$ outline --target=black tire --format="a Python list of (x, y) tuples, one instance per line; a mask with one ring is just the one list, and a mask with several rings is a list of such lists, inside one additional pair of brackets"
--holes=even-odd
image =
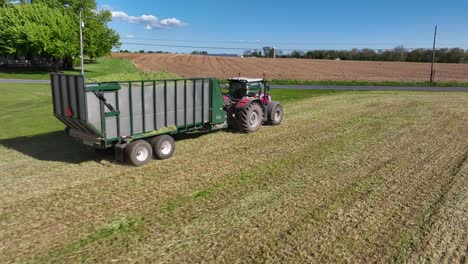
[(278, 103), (279, 104), (275, 104), (273, 107), (269, 108), (268, 115), (268, 124), (273, 125), (271, 126), (276, 126), (281, 124), (283, 120), (283, 115), (284, 113), (281, 105)]
[(137, 141), (133, 141), (125, 148), (126, 160), (135, 166), (142, 166), (148, 163), (152, 160), (152, 148), (151, 146), (147, 141), (143, 140), (135, 140)]
[(167, 135), (161, 135), (156, 137), (155, 137), (150, 140), (151, 146), (152, 144), (154, 154), (157, 159), (162, 160), (168, 159), (172, 157), (175, 151), (175, 142), (173, 138), (171, 136)]
[(246, 133), (250, 133), (258, 131), (262, 124), (263, 120), (263, 112), (260, 105), (257, 103), (253, 103), (246, 107), (245, 109), (241, 110), (236, 114), (237, 120), (239, 124), (240, 131)]
[(239, 126), (238, 121), (236, 118), (235, 110), (233, 109), (229, 109), (227, 113), (227, 120), (228, 128), (234, 131), (238, 131), (239, 130)]

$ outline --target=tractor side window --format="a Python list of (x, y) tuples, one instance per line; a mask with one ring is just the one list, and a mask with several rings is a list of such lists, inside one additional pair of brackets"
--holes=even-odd
[(260, 93), (261, 89), (261, 83), (257, 82), (253, 82), (255, 83), (250, 83), (249, 86), (249, 95), (256, 95)]

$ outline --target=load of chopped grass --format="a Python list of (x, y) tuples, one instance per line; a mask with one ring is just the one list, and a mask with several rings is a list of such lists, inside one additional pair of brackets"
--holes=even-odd
[(173, 73), (168, 72), (164, 71), (158, 72), (145, 72), (125, 73), (121, 73), (111, 74), (103, 76), (92, 78), (87, 78), (87, 82), (110, 82), (131, 81), (139, 81), (150, 80), (173, 79), (180, 79), (181, 77)]

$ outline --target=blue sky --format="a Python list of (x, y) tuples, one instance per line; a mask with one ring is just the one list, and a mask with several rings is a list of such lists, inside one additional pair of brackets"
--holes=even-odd
[(377, 1), (361, 0), (339, 1), (335, 0), (321, 1), (292, 0), (286, 1), (243, 0), (229, 1), (202, 0), (194, 1), (173, 0), (159, 1), (146, 1), (142, 0), (120, 1), (98, 0), (98, 5), (114, 12), (114, 21), (109, 24), (121, 35), (123, 43), (136, 43), (178, 46), (221, 47), (225, 49), (192, 48), (136, 45), (132, 44), (124, 44), (121, 49), (138, 50), (161, 50), (173, 52), (190, 52), (194, 50), (206, 50), (211, 53), (242, 53), (244, 49), (271, 46), (286, 50), (297, 49), (305, 50), (312, 49), (341, 49), (359, 48), (388, 49), (401, 44), (408, 48), (431, 48), (434, 26), (439, 24), (438, 47), (460, 47), (468, 49), (468, 0), (462, 0), (412, 0)]

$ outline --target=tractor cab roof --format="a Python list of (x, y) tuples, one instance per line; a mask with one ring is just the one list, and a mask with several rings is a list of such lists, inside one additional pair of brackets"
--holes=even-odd
[(264, 80), (265, 79), (257, 78), (251, 78), (241, 77), (237, 77), (235, 78), (230, 78), (227, 80), (232, 81), (236, 81), (249, 83), (254, 82), (263, 82)]

